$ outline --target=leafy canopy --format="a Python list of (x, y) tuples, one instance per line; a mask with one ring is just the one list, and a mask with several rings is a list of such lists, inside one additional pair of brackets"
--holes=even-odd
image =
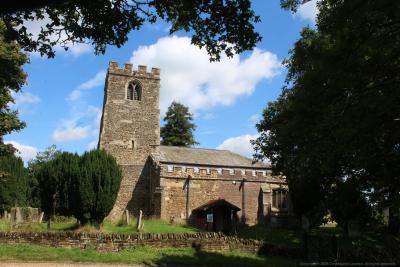
[[(181, 30), (192, 33), (192, 43), (206, 48), (212, 60), (219, 60), (221, 51), (229, 56), (243, 51), (252, 49), (261, 39), (260, 35), (254, 30), (254, 24), (261, 21), (251, 8), (250, 0), (208, 0), (204, 1), (192, 0), (156, 0), (152, 1), (120, 0), (88, 0), (70, 1), (66, 0), (48, 1), (31, 1), (22, 5), (14, 1), (6, 0), (2, 5), (0, 17), (5, 21), (7, 40), (14, 40), (26, 51), (38, 51), (42, 55), (54, 57), (54, 46), (58, 44), (67, 49), (71, 44), (89, 42), (94, 45), (96, 53), (105, 53), (107, 45), (115, 45), (120, 48), (128, 39), (128, 35), (131, 31), (140, 29), (144, 23), (156, 23), (159, 18), (171, 24), (170, 35)], [(27, 24), (33, 21), (41, 21), (43, 25), (40, 32), (37, 36), (31, 34), (27, 28)]]
[(188, 107), (184, 106), (184, 105), (174, 101), (169, 107), (164, 118), (165, 125), (161, 127), (160, 135), (162, 140), (161, 141), (161, 145), (178, 146), (183, 146), (187, 147), (198, 144), (194, 138), (193, 133), (196, 127), (193, 121), (192, 115), (189, 111)]
[[(400, 186), (400, 74), (400, 2), (394, 1), (352, 0), (354, 1), (323, 0), (318, 2), (320, 11), (317, 20), (317, 30), (306, 28), (301, 32), (301, 37), (296, 43), (286, 64), (288, 68), (287, 83), (277, 101), (269, 103), (257, 128), (261, 135), (254, 143), (257, 158), (269, 158), (277, 172), (286, 174), (293, 198), (294, 207), (298, 214), (322, 214), (329, 210), (335, 213), (334, 205), (341, 205), (336, 201), (331, 201), (345, 189), (348, 195), (360, 196), (357, 201), (346, 198), (336, 199), (346, 206), (345, 201), (363, 204), (359, 199), (369, 200), (369, 205), (382, 209), (386, 207), (390, 209), (389, 227), (393, 233), (399, 230)], [(356, 215), (358, 207), (347, 209), (347, 214), (335, 214), (345, 221)], [(296, 1), (284, 1), (293, 3), (287, 7), (296, 7)]]
[(19, 120), (17, 111), (13, 110), (10, 106), (10, 104), (14, 103), (13, 94), (19, 92), (24, 83), (25, 85), (26, 75), (21, 67), (27, 62), (27, 58), (24, 54), (20, 52), (19, 46), (15, 43), (8, 40), (5, 37), (7, 30), (5, 25), (0, 18), (0, 155), (3, 155), (13, 153), (15, 149), (10, 145), (5, 145), (3, 141), (3, 136), (12, 132), (21, 130), (25, 127), (25, 123)]

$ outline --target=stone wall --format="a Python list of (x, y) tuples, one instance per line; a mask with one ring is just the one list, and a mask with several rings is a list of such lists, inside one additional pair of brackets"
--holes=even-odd
[[(194, 209), (206, 203), (211, 200), (222, 198), (242, 209), (238, 214), (240, 218), (243, 214), (243, 210), (246, 219), (246, 223), (252, 225), (259, 222), (259, 215), (263, 213), (264, 205), (269, 204), (259, 200), (263, 193), (261, 187), (276, 188), (282, 187), (287, 188), (285, 181), (280, 177), (276, 176), (272, 176), (270, 172), (265, 170), (222, 169), (195, 167), (191, 166), (181, 167), (174, 166), (172, 169), (166, 165), (161, 165), (160, 172), (160, 181), (159, 190), (161, 190), (160, 203), (160, 217), (165, 220), (171, 220), (184, 222), (186, 218), (186, 210), (187, 188), (184, 186), (190, 174), (189, 197), (189, 214)], [(244, 199), (241, 184), (244, 179)]]
[[(133, 70), (131, 64), (125, 64), (124, 68), (119, 68), (117, 62), (110, 62), (106, 79), (103, 111), (100, 130), (99, 147), (106, 150), (114, 156), (121, 167), (123, 172), (123, 177), (115, 206), (108, 217), (114, 220), (118, 220), (125, 209), (128, 209), (132, 214), (137, 215), (139, 209), (143, 209), (149, 204), (149, 199), (144, 200), (143, 197), (149, 195), (149, 189), (144, 178), (146, 175), (145, 165), (148, 157), (159, 143), (160, 130), (159, 123), (159, 101), (160, 73), (159, 69), (153, 68), (148, 73), (145, 66), (139, 66), (137, 70)], [(141, 85), (141, 100), (131, 100), (127, 99), (127, 89), (131, 81)]]
[(256, 253), (260, 250), (264, 243), (260, 241), (226, 236), (220, 233), (205, 233), (183, 234), (133, 234), (129, 235), (119, 234), (100, 234), (86, 233), (64, 232), (30, 233), (31, 232), (0, 232), (0, 242), (10, 244), (30, 244), (45, 245), (55, 247), (82, 248), (95, 248), (99, 250), (112, 251), (117, 251), (126, 248), (138, 246), (167, 247), (183, 248), (192, 247), (207, 251), (224, 251), (232, 249), (238, 249), (244, 251)]

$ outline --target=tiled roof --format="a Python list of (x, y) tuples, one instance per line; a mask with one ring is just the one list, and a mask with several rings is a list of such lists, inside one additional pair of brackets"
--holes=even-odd
[(206, 149), (200, 148), (194, 148), (171, 146), (159, 146), (159, 152), (157, 156), (157, 160), (161, 163), (184, 164), (221, 167), (231, 167), (254, 168), (269, 168), (269, 165), (259, 162), (253, 162), (252, 159), (245, 157), (227, 150)]

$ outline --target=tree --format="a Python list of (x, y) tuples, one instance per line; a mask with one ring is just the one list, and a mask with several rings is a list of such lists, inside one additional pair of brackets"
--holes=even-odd
[(21, 66), (27, 62), (27, 58), (24, 54), (20, 52), (19, 46), (15, 42), (9, 41), (5, 38), (7, 28), (0, 18), (0, 155), (11, 155), (15, 150), (12, 146), (4, 144), (3, 140), (3, 136), (12, 132), (21, 130), (25, 127), (25, 123), (19, 120), (17, 111), (15, 111), (10, 108), (10, 104), (15, 102), (14, 101), (12, 94), (19, 92), (26, 79), (26, 75)]
[(28, 162), (29, 177), (30, 195), (30, 205), (33, 207), (41, 207), (41, 192), (40, 194), (41, 186), (38, 181), (39, 176), (43, 175), (41, 168), (43, 167), (45, 163), (53, 160), (62, 153), (61, 150), (57, 149), (56, 145), (52, 145), (42, 152), (38, 152), (35, 158)]
[(169, 107), (164, 118), (165, 125), (161, 129), (160, 135), (162, 139), (161, 143), (162, 145), (177, 146), (184, 146), (186, 147), (198, 144), (195, 140), (193, 134), (196, 127), (192, 121), (193, 119), (192, 115), (187, 107), (179, 103), (174, 101)]
[[(260, 35), (254, 31), (254, 24), (260, 21), (259, 17), (254, 14), (249, 0), (229, 0), (225, 1), (215, 0), (202, 1), (190, 0), (176, 0), (172, 1), (162, 0), (153, 1), (103, 0), (86, 0), (72, 1), (66, 0), (48, 1), (31, 1), (22, 5), (8, 0), (3, 2), (0, 16), (5, 22), (7, 39), (11, 41), (15, 41), (26, 51), (38, 51), (43, 55), (54, 57), (54, 45), (59, 44), (66, 49), (73, 43), (91, 42), (95, 47), (96, 53), (104, 53), (108, 45), (122, 46), (127, 40), (130, 31), (140, 29), (145, 22), (154, 23), (159, 19), (164, 20), (171, 24), (170, 34), (181, 30), (192, 33), (192, 43), (206, 48), (212, 60), (218, 60), (222, 51), (229, 56), (243, 51), (252, 49), (261, 39)], [(42, 21), (43, 27), (37, 36), (31, 35), (27, 29), (26, 24), (33, 21)]]
[(33, 199), (38, 196), (41, 209), (50, 217), (57, 214), (67, 216), (72, 215), (72, 207), (75, 205), (74, 196), (76, 189), (75, 185), (76, 181), (79, 177), (80, 158), (76, 153), (62, 152), (56, 149), (57, 148), (53, 145), (45, 151), (38, 154), (35, 160), (30, 162), (30, 166), (32, 175), (31, 181), (32, 189), (36, 194), (32, 194)]
[[(317, 20), (317, 30), (306, 28), (301, 32), (301, 37), (296, 43), (286, 64), (288, 68), (287, 83), (277, 102), (269, 103), (264, 112), (263, 120), (256, 126), (262, 135), (254, 142), (257, 158), (267, 157), (272, 161), (275, 171), (284, 173), (287, 177), (292, 193), (300, 198), (301, 192), (295, 188), (313, 181), (317, 194), (302, 195), (311, 201), (299, 211), (311, 211), (318, 203), (328, 209), (330, 204), (328, 197), (334, 195), (336, 190), (341, 187), (342, 183), (349, 179), (354, 183), (352, 187), (359, 194), (364, 192), (369, 205), (382, 209), (389, 206), (389, 231), (394, 234), (398, 234), (400, 227), (400, 92), (400, 78), (398, 74), (400, 69), (400, 29), (398, 24), (400, 13), (400, 4), (396, 1), (356, 0), (352, 1), (322, 0), (319, 4), (319, 14)], [(285, 1), (289, 8), (296, 8), (298, 1)], [(299, 206), (294, 200), (296, 210)]]
[(122, 175), (119, 167), (114, 158), (109, 154), (103, 150), (92, 150), (83, 154), (80, 167), (81, 169), (80, 175), (76, 182), (77, 194), (73, 197), (76, 197), (76, 205), (73, 211), (74, 215), (80, 222), (82, 226), (88, 223), (98, 226), (108, 214), (111, 210), (115, 202), (120, 185)]
[(0, 158), (0, 211), (8, 210), (12, 207), (17, 206), (23, 206), (27, 205), (29, 193), (29, 189), (27, 175), (27, 171), (23, 164), (22, 159), (13, 155), (2, 155)]

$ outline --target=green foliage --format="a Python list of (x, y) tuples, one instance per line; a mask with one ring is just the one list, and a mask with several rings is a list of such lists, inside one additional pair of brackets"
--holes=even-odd
[(29, 195), (28, 174), (26, 168), (24, 167), (22, 159), (13, 155), (0, 156), (0, 211), (8, 210), (12, 207), (17, 206), (24, 206), (27, 204)]
[[(398, 26), (400, 6), (399, 1), (389, 1), (357, 0), (352, 1), (322, 0), (319, 4), (320, 12), (317, 19), (317, 30), (306, 28), (301, 32), (301, 37), (296, 43), (286, 64), (288, 68), (287, 84), (278, 100), (268, 104), (263, 115), (263, 120), (256, 126), (261, 135), (254, 143), (257, 158), (269, 157), (276, 172), (282, 172), (287, 178), (292, 195), (295, 211), (299, 214), (319, 214), (317, 217), (338, 206), (343, 207), (356, 195), (369, 201), (369, 205), (379, 208), (390, 207), (389, 227), (393, 233), (399, 232), (400, 186), (400, 91), (400, 78), (398, 74), (400, 69), (400, 30)], [(354, 206), (338, 217), (347, 218), (361, 215)], [(355, 195), (332, 200), (335, 196), (349, 190)], [(296, 7), (299, 1), (282, 1), (288, 3), (287, 8)], [(352, 185), (346, 189), (345, 181), (351, 181)]]
[[(88, 1), (74, 1), (61, 0), (51, 1), (31, 2), (25, 5), (18, 5), (9, 1), (8, 5), (1, 6), (0, 17), (5, 21), (6, 29), (6, 35), (9, 40), (16, 41), (25, 51), (37, 51), (50, 57), (54, 57), (54, 47), (57, 43), (66, 49), (74, 43), (80, 43), (89, 42), (94, 44), (96, 53), (105, 53), (107, 45), (115, 45), (120, 48), (128, 39), (128, 35), (131, 31), (140, 29), (144, 23), (156, 23), (157, 19), (162, 19), (171, 24), (170, 34), (183, 30), (192, 34), (192, 43), (206, 48), (212, 60), (218, 60), (222, 51), (229, 56), (251, 49), (262, 39), (254, 28), (254, 24), (260, 21), (259, 17), (254, 14), (249, 0), (228, 0), (224, 1), (214, 0), (210, 1), (180, 0), (169, 1), (165, 0), (151, 1), (106, 0)], [(44, 25), (37, 36), (28, 33), (26, 26), (26, 22), (42, 20)]]
[(98, 225), (110, 211), (114, 204), (119, 187), (121, 178), (121, 172), (114, 158), (104, 151), (100, 151), (94, 150), (86, 153), (81, 157), (76, 154), (60, 151), (53, 145), (43, 152), (39, 153), (36, 158), (29, 163), (29, 167), (32, 175), (30, 183), (35, 194), (32, 194), (32, 198), (38, 197), (43, 211), (47, 214), (52, 216), (57, 215), (69, 216), (74, 215), (82, 224), (91, 223)]
[[(76, 181), (79, 177), (79, 155), (66, 152), (54, 152), (54, 154), (50, 151), (56, 151), (52, 147), (37, 158), (37, 165), (31, 165), (34, 169), (34, 177), (37, 182), (40, 199), (41, 207), (45, 213), (55, 215), (55, 214), (66, 215), (71, 215), (72, 207), (75, 203), (74, 195), (76, 190)], [(42, 155), (47, 155), (46, 161), (41, 159)]]
[(25, 83), (26, 75), (23, 70), (22, 67), (27, 61), (25, 54), (21, 53), (18, 45), (14, 42), (5, 39), (5, 35), (7, 30), (4, 24), (0, 17), (0, 155), (11, 154), (15, 151), (12, 145), (5, 145), (3, 141), (3, 136), (12, 132), (21, 130), (25, 127), (25, 123), (19, 120), (17, 111), (11, 109), (9, 104), (14, 103), (13, 94), (19, 92), (21, 88)]
[(35, 158), (28, 162), (28, 168), (30, 173), (29, 180), (29, 185), (31, 189), (30, 197), (30, 206), (35, 207), (41, 207), (40, 185), (38, 179), (39, 173), (40, 175), (41, 168), (45, 163), (49, 161), (54, 160), (57, 155), (61, 154), (61, 150), (57, 149), (56, 145), (52, 145), (42, 152), (38, 152)]
[(192, 115), (189, 111), (188, 107), (184, 106), (184, 105), (174, 101), (169, 107), (164, 118), (165, 125), (161, 129), (160, 135), (162, 139), (161, 143), (162, 145), (177, 146), (183, 146), (188, 147), (193, 145), (198, 144), (195, 140), (193, 134), (196, 127), (192, 121), (193, 119)]
[(121, 171), (114, 158), (104, 150), (94, 150), (84, 153), (81, 159), (81, 170), (79, 178), (76, 183), (77, 194), (73, 196), (76, 197), (76, 204), (73, 210), (73, 215), (84, 225), (88, 223), (99, 225), (111, 210), (115, 202), (121, 181)]

